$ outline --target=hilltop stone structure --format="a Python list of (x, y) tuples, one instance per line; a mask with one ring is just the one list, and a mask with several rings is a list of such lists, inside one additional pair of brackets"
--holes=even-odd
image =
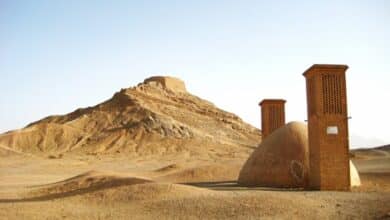
[(323, 65), (315, 64), (305, 71), (304, 75), (306, 79), (307, 103), (309, 151), (310, 159), (309, 186), (311, 189), (328, 190), (349, 190), (351, 185), (350, 178), (349, 147), (346, 87), (345, 72), (349, 66), (343, 65)]
[(174, 77), (162, 76), (154, 76), (144, 80), (144, 83), (147, 84), (158, 84), (162, 86), (163, 88), (168, 89), (175, 92), (187, 92), (185, 84), (182, 80), (179, 79)]
[(259, 104), (261, 107), (261, 118), (262, 138), (264, 139), (276, 129), (285, 125), (285, 108), (284, 106), (286, 101), (282, 99), (263, 99)]

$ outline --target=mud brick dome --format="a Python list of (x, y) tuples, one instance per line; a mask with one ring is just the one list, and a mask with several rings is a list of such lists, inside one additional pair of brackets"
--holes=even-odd
[[(309, 154), (308, 133), (306, 124), (301, 122), (291, 122), (276, 130), (265, 139), (252, 154), (246, 162), (240, 172), (238, 182), (243, 185), (248, 186), (286, 187), (287, 188), (307, 188), (309, 185)], [(360, 185), (360, 179), (356, 170), (356, 169), (350, 161), (351, 174), (350, 178), (353, 186)]]

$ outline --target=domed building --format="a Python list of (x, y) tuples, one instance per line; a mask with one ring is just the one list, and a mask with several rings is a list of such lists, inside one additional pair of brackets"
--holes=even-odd
[[(283, 187), (288, 188), (307, 188), (309, 181), (308, 177), (309, 165), (309, 151), (307, 126), (305, 123), (297, 122), (291, 122), (271, 133), (258, 147), (252, 154), (246, 162), (240, 172), (238, 181), (240, 185), (251, 186)], [(351, 186), (360, 185), (360, 179), (356, 169), (350, 161)]]

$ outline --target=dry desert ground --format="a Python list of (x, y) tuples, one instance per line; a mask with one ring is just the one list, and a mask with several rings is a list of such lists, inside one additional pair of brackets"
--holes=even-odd
[(0, 164), (0, 219), (173, 219), (256, 219), (260, 218), (287, 219), (383, 219), (390, 218), (390, 148), (353, 151), (353, 160), (360, 174), (362, 186), (354, 188), (350, 192), (304, 191), (299, 189), (253, 188), (239, 187), (236, 182), (239, 171), (246, 159), (239, 156), (225, 157), (218, 162), (206, 154), (193, 156), (187, 153), (163, 156), (148, 156), (141, 158), (131, 158), (120, 155), (87, 155), (67, 154), (61, 158), (33, 156), (21, 153), (13, 152), (1, 157)]

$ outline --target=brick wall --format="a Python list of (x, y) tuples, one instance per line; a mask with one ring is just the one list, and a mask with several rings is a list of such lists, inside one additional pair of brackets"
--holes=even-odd
[(330, 190), (348, 190), (350, 187), (349, 152), (348, 127), (346, 89), (345, 72), (348, 67), (344, 65), (320, 65), (316, 64), (309, 68), (304, 74), (306, 78), (306, 84), (308, 109), (309, 155), (310, 160), (309, 179), (309, 185), (311, 189)]
[(284, 106), (286, 101), (281, 99), (263, 99), (259, 104), (261, 107), (261, 118), (262, 138), (264, 139), (276, 129), (285, 125), (285, 110)]

